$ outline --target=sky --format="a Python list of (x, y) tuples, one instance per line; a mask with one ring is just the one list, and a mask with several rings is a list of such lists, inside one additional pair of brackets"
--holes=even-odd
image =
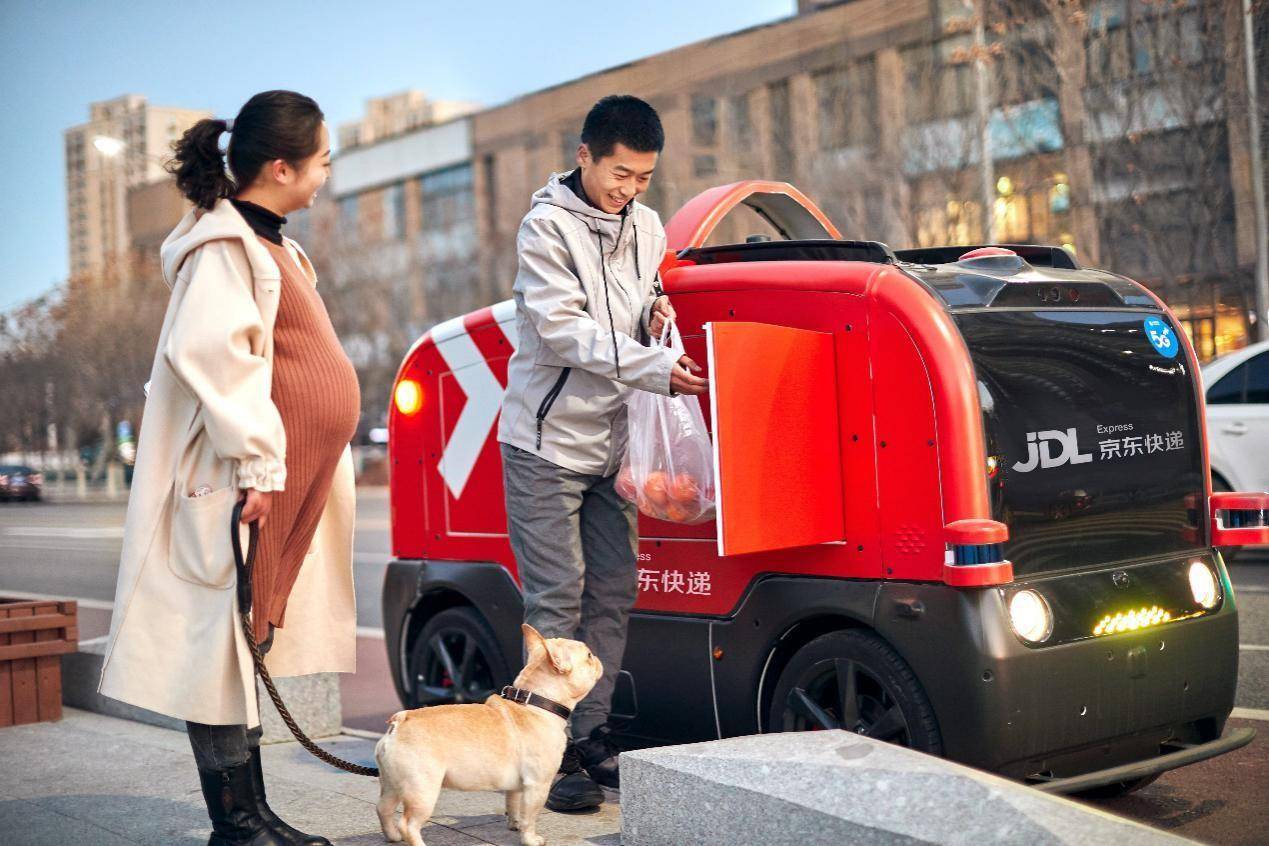
[(414, 87), (437, 99), (471, 100), (493, 106), (528, 92), (702, 39), (785, 17), (795, 12), (796, 0), (654, 0), (563, 2), (334, 2), (330, 0), (202, 3), (0, 0), (0, 166), (5, 177), (0, 195), (0, 311), (38, 296), (65, 279), (68, 271), (63, 130), (87, 121), (89, 103), (131, 93), (145, 95), (153, 105), (207, 109), (227, 119), (256, 91), (285, 88), (301, 91), (319, 101), (331, 127), (362, 116), (364, 100)]

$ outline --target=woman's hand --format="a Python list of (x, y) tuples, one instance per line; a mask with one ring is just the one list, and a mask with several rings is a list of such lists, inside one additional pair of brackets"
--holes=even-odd
[(675, 320), (677, 315), (669, 300), (668, 296), (662, 295), (655, 300), (650, 311), (649, 334), (654, 339), (659, 339), (663, 330), (665, 322)]
[(245, 524), (258, 520), (260, 527), (264, 527), (271, 505), (271, 492), (264, 492), (254, 489), (247, 489), (246, 503), (241, 514), (241, 522)]

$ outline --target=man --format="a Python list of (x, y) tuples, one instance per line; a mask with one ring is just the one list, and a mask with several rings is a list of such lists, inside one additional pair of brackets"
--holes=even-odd
[(499, 430), (510, 541), (515, 554), (525, 600), (525, 621), (546, 636), (583, 640), (604, 665), (603, 678), (573, 712), (570, 745), (547, 804), (552, 810), (578, 810), (603, 803), (602, 785), (618, 788), (617, 753), (607, 723), (613, 691), (625, 649), (627, 620), (637, 592), (637, 510), (613, 490), (626, 445), (626, 396), (632, 388), (666, 394), (703, 394), (708, 384), (695, 361), (640, 341), (657, 336), (676, 313), (660, 292), (658, 270), (667, 239), (657, 214), (634, 200), (647, 189), (664, 143), (663, 128), (653, 107), (633, 96), (608, 96), (598, 102), (585, 118), (574, 171), (554, 176), (535, 195), (518, 233), (518, 271), (514, 286), (519, 344), (510, 362)]

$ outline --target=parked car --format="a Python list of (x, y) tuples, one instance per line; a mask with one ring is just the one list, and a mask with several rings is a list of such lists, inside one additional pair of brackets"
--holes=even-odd
[[(641, 517), (637, 601), (613, 705), (631, 745), (689, 742), (764, 732), (844, 728), (1062, 792), (1121, 793), (1145, 785), (1163, 772), (1248, 744), (1253, 730), (1224, 727), (1233, 707), (1238, 665), (1238, 616), (1220, 548), (1269, 543), (1268, 494), (1211, 493), (1195, 355), (1170, 310), (1146, 288), (1117, 274), (1082, 267), (1062, 248), (1019, 244), (894, 250), (878, 242), (845, 240), (806, 196), (784, 183), (748, 182), (706, 190), (669, 220), (662, 276), (674, 303), (687, 354), (710, 371), (707, 417), (717, 472), (717, 521), (694, 526)], [(482, 699), (510, 681), (521, 660), (522, 600), (506, 529), (496, 422), (508, 358), (517, 343), (515, 303), (506, 301), (438, 325), (416, 343), (400, 366), (389, 416), (393, 555), (383, 587), (385, 642), (399, 696), (408, 707)], [(784, 239), (706, 246), (719, 221), (740, 205), (756, 210)], [(1236, 489), (1264, 489), (1236, 475)]]
[(32, 468), (24, 465), (0, 465), (0, 500), (9, 501), (15, 500), (32, 501), (39, 501), (42, 495), (43, 475)]
[(1214, 490), (1269, 491), (1269, 341), (1263, 341), (1221, 356), (1201, 368), (1206, 397), (1210, 463)]

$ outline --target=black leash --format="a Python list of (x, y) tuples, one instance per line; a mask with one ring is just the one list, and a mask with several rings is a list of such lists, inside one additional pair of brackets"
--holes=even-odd
[(255, 639), (251, 616), (253, 599), (252, 592), (252, 581), (259, 530), (258, 521), (253, 521), (248, 525), (249, 533), (248, 549), (245, 559), (241, 548), (240, 529), (241, 514), (246, 502), (244, 498), (237, 502), (233, 510), (230, 529), (232, 545), (238, 578), (237, 591), (239, 614), (243, 630), (252, 655), (256, 672), (263, 682), (277, 710), (293, 735), (302, 746), (317, 758), (337, 768), (354, 774), (373, 777), (379, 777), (379, 769), (349, 762), (330, 753), (320, 747), (302, 731), (283, 702), (265, 665), (263, 656)]

